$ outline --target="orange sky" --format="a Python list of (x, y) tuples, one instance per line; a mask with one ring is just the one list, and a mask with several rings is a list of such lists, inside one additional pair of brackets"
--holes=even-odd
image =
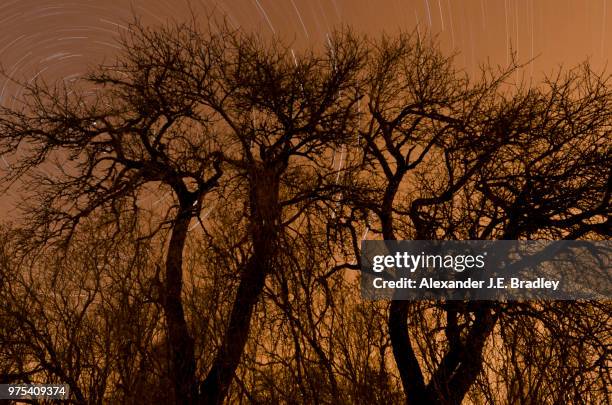
[[(370, 33), (401, 28), (412, 30), (418, 23), (421, 30), (438, 33), (445, 48), (459, 51), (458, 63), (471, 71), (488, 58), (496, 63), (506, 63), (510, 46), (516, 50), (521, 61), (538, 56), (529, 73), (549, 71), (560, 64), (570, 66), (589, 57), (596, 67), (602, 67), (612, 55), (612, 4), (606, 0), (465, 0), (235, 0), (194, 0), (190, 2), (194, 10), (208, 9), (227, 14), (231, 23), (270, 34), (274, 33), (301, 41), (321, 42), (332, 28), (340, 23), (349, 24), (358, 29)], [(150, 22), (161, 21), (169, 17), (179, 19), (188, 14), (189, 4), (186, 0), (3, 0), (0, 4), (0, 61), (10, 73), (22, 77), (31, 77), (37, 73), (52, 78), (69, 78), (82, 72), (91, 64), (116, 51), (114, 41), (118, 27), (128, 20), (133, 10)], [(14, 91), (2, 85), (2, 101), (7, 102)]]
[[(541, 77), (542, 72), (551, 72), (562, 64), (569, 67), (589, 58), (596, 69), (602, 69), (612, 56), (612, 4), (604, 0), (369, 0), (192, 0), (191, 4), (184, 0), (1, 0), (0, 5), (0, 62), (9, 74), (20, 79), (30, 79), (38, 75), (49, 80), (70, 80), (117, 51), (115, 41), (118, 29), (128, 21), (133, 11), (150, 23), (161, 22), (168, 18), (181, 19), (188, 15), (190, 7), (197, 11), (207, 10), (226, 14), (232, 24), (272, 35), (280, 35), (301, 43), (321, 43), (331, 29), (339, 24), (349, 24), (358, 30), (373, 34), (384, 31), (391, 32), (400, 28), (411, 31), (418, 25), (419, 31), (437, 33), (445, 49), (458, 51), (457, 64), (474, 73), (479, 64), (488, 61), (501, 64), (507, 63), (511, 47), (517, 52), (519, 60), (524, 61), (537, 57), (526, 69), (526, 76)], [(19, 89), (0, 79), (0, 103), (9, 103), (19, 93)]]

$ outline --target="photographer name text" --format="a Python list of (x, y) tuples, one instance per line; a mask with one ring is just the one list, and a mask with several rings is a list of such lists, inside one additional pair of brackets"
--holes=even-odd
[(463, 280), (437, 280), (430, 277), (413, 278), (403, 277), (397, 280), (386, 280), (381, 277), (373, 278), (373, 287), (377, 289), (425, 289), (429, 290), (434, 289), (523, 289), (534, 290), (546, 289), (556, 291), (560, 285), (560, 280), (552, 280), (541, 277), (531, 280), (527, 280), (513, 277), (508, 280), (503, 277), (490, 278), (487, 280), (478, 280), (470, 278)]

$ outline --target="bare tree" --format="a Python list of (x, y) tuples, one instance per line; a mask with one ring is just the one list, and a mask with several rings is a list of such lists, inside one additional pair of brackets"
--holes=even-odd
[[(384, 38), (375, 48), (367, 94), (369, 117), (361, 132), (366, 160), (381, 180), (369, 180), (358, 190), (371, 189), (376, 193), (353, 195), (354, 204), (373, 213), (379, 225), (372, 230), (381, 233), (384, 239), (571, 239), (597, 234), (609, 237), (610, 189), (612, 174), (609, 165), (611, 95), (606, 77), (597, 76), (587, 66), (546, 81), (543, 87), (533, 88), (509, 82), (510, 75), (519, 67), (513, 66), (496, 73), (490, 69), (484, 70), (480, 80), (473, 83), (452, 67), (451, 60), (417, 37), (401, 36), (393, 39)], [(402, 379), (408, 403), (460, 404), (482, 369), (484, 346), (502, 312), (496, 303), (439, 303), (444, 310), (446, 346), (441, 357), (432, 359), (432, 369), (426, 374), (416, 353), (410, 327), (418, 310), (410, 302), (397, 300), (390, 303), (389, 326), (395, 359)]]
[[(162, 299), (171, 353), (171, 366), (177, 398), (190, 402), (195, 394), (193, 344), (185, 319), (182, 301), (182, 255), (190, 221), (200, 213), (205, 197), (215, 185), (221, 174), (220, 160), (211, 134), (209, 118), (194, 111), (194, 102), (184, 96), (174, 71), (182, 46), (199, 46), (185, 29), (175, 32), (180, 45), (168, 41), (155, 41), (155, 34), (135, 24), (123, 40), (126, 52), (116, 64), (102, 68), (90, 76), (81, 90), (47, 86), (40, 82), (25, 84), (26, 94), (25, 102), (19, 110), (3, 109), (1, 121), (2, 133), (0, 143), (3, 154), (19, 154), (6, 179), (13, 180), (55, 157), (58, 167), (50, 174), (38, 174), (30, 178), (37, 202), (28, 212), (31, 237), (41, 243), (68, 243), (83, 219), (97, 212), (113, 213), (117, 233), (137, 224), (121, 224), (121, 212), (132, 211), (137, 222), (140, 201), (150, 185), (172, 194), (172, 205), (162, 216), (158, 227), (142, 237), (149, 237), (160, 229), (171, 228), (171, 233), (166, 256)], [(205, 82), (207, 73), (200, 70), (200, 81)]]
[(237, 146), (224, 150), (223, 157), (243, 187), (227, 197), (243, 201), (248, 213), (246, 224), (252, 252), (241, 275), (225, 336), (216, 358), (200, 390), (208, 403), (219, 403), (225, 397), (247, 340), (252, 312), (264, 288), (266, 276), (283, 271), (283, 252), (290, 251), (292, 227), (303, 211), (319, 199), (332, 192), (327, 179), (335, 177), (332, 169), (326, 167), (322, 157), (332, 149), (355, 135), (349, 131), (356, 116), (355, 78), (363, 64), (363, 52), (356, 41), (350, 34), (338, 34), (322, 57), (309, 53), (296, 56), (289, 47), (277, 43), (267, 46), (261, 39), (240, 37), (240, 42), (230, 42), (231, 47), (217, 63), (224, 68), (216, 87), (204, 89), (195, 96), (218, 114), (227, 130), (228, 144)]
[[(10, 360), (2, 371), (2, 378), (5, 383), (63, 383), (69, 385), (72, 403), (105, 403), (110, 397), (125, 403), (136, 403), (129, 396), (141, 394), (142, 379), (138, 374), (139, 365), (147, 358), (159, 324), (159, 311), (147, 301), (147, 267), (152, 267), (148, 260), (155, 256), (143, 245), (138, 246), (128, 239), (108, 238), (108, 234), (98, 228), (105, 221), (84, 221), (87, 232), (76, 234), (69, 251), (54, 251), (47, 248), (20, 260), (19, 238), (15, 231), (3, 230), (2, 239), (6, 244), (2, 250), (1, 274), (2, 278), (0, 316), (3, 320), (3, 327), (0, 331), (0, 346), (10, 354)], [(148, 367), (149, 376), (154, 372), (154, 368)], [(109, 396), (109, 386), (116, 392)]]
[[(587, 401), (605, 397), (610, 378), (605, 358), (609, 344), (608, 303), (393, 301), (389, 303), (361, 302), (356, 290), (361, 241), (369, 235), (386, 239), (609, 239), (612, 174), (610, 167), (611, 95), (608, 76), (594, 74), (586, 65), (534, 85), (511, 82), (521, 67), (483, 68), (480, 78), (468, 78), (432, 43), (415, 34), (369, 39), (346, 30), (335, 33), (323, 49), (298, 51), (276, 39), (269, 40), (212, 22), (203, 28), (195, 22), (148, 29), (136, 22), (122, 35), (123, 54), (71, 86), (26, 82), (23, 101), (0, 110), (0, 154), (12, 163), (4, 184), (26, 184), (23, 225), (2, 232), (0, 256), (0, 372), (4, 382), (59, 381), (70, 384), (74, 403), (151, 402), (218, 404), (223, 402), (350, 403), (392, 402), (458, 404), (464, 401), (536, 402)], [(536, 372), (535, 358), (550, 368)], [(578, 341), (580, 351), (561, 348)]]
[[(295, 184), (305, 164), (316, 170), (316, 159), (332, 146), (341, 144), (348, 134), (354, 114), (354, 75), (361, 67), (363, 55), (356, 41), (347, 35), (334, 41), (322, 57), (311, 53), (295, 56), (287, 46), (267, 43), (261, 39), (220, 25), (217, 33), (200, 30), (194, 25), (177, 25), (151, 31), (135, 23), (123, 39), (125, 54), (114, 65), (102, 67), (85, 79), (84, 90), (50, 87), (38, 82), (24, 84), (26, 95), (21, 109), (1, 111), (1, 154), (19, 155), (6, 179), (12, 181), (55, 157), (67, 160), (50, 175), (31, 176), (38, 200), (29, 212), (29, 229), (41, 244), (69, 242), (83, 219), (97, 212), (114, 212), (117, 232), (126, 232), (120, 220), (121, 212), (130, 212), (135, 219), (129, 230), (137, 229), (141, 238), (150, 238), (166, 228), (170, 230), (161, 300), (167, 328), (171, 370), (176, 403), (219, 403), (225, 397), (247, 339), (252, 311), (263, 289), (266, 277), (275, 268), (282, 234), (324, 185), (322, 172), (301, 176), (305, 184)], [(198, 388), (193, 340), (186, 321), (182, 298), (183, 276), (183, 254), (190, 222), (200, 214), (206, 197), (220, 182), (223, 163), (237, 176), (238, 194), (223, 197), (244, 199), (248, 214), (248, 236), (253, 250), (241, 273), (225, 336), (207, 376)], [(172, 205), (162, 213), (158, 226), (145, 233), (139, 227), (140, 204), (150, 185), (172, 193)]]

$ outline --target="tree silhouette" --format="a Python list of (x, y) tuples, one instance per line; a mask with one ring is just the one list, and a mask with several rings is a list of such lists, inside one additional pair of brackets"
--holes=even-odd
[[(0, 110), (0, 154), (12, 163), (3, 179), (7, 185), (24, 186), (23, 223), (2, 230), (0, 257), (0, 346), (0, 375), (2, 382), (56, 381), (70, 384), (74, 403), (151, 402), (218, 404), (225, 402), (350, 403), (394, 402), (456, 404), (466, 401), (557, 403), (605, 398), (610, 376), (604, 366), (609, 330), (609, 303), (442, 301), (374, 303), (361, 300), (354, 288), (362, 238), (446, 240), (483, 239), (610, 239), (610, 149), (611, 95), (608, 78), (584, 65), (535, 85), (513, 81), (522, 69), (517, 63), (501, 69), (483, 67), (480, 77), (471, 78), (453, 66), (453, 60), (416, 33), (370, 39), (345, 30), (333, 34), (324, 48), (298, 51), (276, 39), (269, 40), (220, 24), (173, 24), (149, 29), (136, 22), (122, 35), (122, 52), (114, 63), (101, 66), (73, 85), (24, 82), (24, 99)], [(547, 345), (563, 346), (579, 341), (582, 351), (547, 350)], [(538, 370), (534, 358), (547, 363), (550, 369)], [(19, 330), (23, 339), (13, 339), (11, 330)]]
[[(8, 176), (11, 181), (56, 156), (67, 161), (56, 168), (60, 174), (34, 176), (38, 203), (31, 209), (29, 229), (40, 244), (68, 243), (82, 220), (96, 212), (114, 213), (117, 232), (125, 232), (120, 216), (127, 211), (134, 220), (131, 227), (138, 228), (139, 203), (150, 184), (172, 192), (173, 204), (163, 213), (160, 225), (141, 237), (151, 238), (164, 227), (170, 229), (161, 297), (170, 350), (171, 375), (177, 403), (219, 403), (225, 397), (247, 339), (252, 312), (264, 286), (266, 276), (273, 272), (282, 233), (308, 204), (316, 200), (317, 193), (328, 193), (321, 170), (303, 184), (294, 184), (299, 177), (296, 167), (314, 162), (328, 149), (346, 139), (354, 114), (354, 76), (362, 64), (362, 51), (349, 34), (335, 40), (323, 56), (308, 54), (290, 59), (288, 47), (277, 44), (267, 45), (262, 39), (219, 25), (217, 34), (199, 30), (195, 25), (170, 26), (156, 31), (134, 24), (122, 41), (126, 54), (112, 66), (104, 66), (86, 78), (83, 91), (48, 86), (40, 82), (25, 84), (26, 101), (19, 110), (2, 110), (2, 154), (21, 153)], [(253, 250), (241, 273), (224, 340), (201, 388), (197, 385), (193, 338), (186, 322), (182, 299), (184, 249), (191, 221), (202, 211), (206, 196), (217, 187), (225, 165), (238, 179), (248, 212), (248, 232)]]
[[(572, 239), (584, 237), (610, 237), (610, 195), (612, 176), (610, 165), (610, 93), (607, 77), (598, 76), (586, 65), (548, 80), (539, 89), (511, 83), (509, 79), (519, 67), (515, 65), (496, 73), (491, 69), (483, 69), (482, 78), (474, 83), (452, 67), (451, 60), (419, 38), (401, 37), (383, 40), (375, 50), (367, 90), (369, 117), (361, 132), (364, 152), (373, 173), (380, 173), (380, 181), (367, 183), (359, 189), (371, 188), (375, 193), (356, 196), (352, 204), (372, 212), (377, 220), (375, 230), (387, 240), (404, 239), (428, 240), (435, 239)], [(395, 356), (408, 403), (460, 404), (482, 369), (484, 346), (503, 310), (497, 303), (440, 303), (446, 314), (445, 337), (447, 345), (427, 381), (415, 352), (410, 333), (411, 302), (395, 300), (391, 302), (388, 324)]]

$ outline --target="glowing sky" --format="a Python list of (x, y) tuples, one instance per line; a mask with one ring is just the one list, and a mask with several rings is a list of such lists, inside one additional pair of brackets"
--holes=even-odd
[[(0, 0), (0, 62), (11, 75), (30, 78), (37, 74), (54, 79), (75, 77), (92, 65), (115, 52), (117, 30), (128, 21), (134, 11), (149, 23), (158, 23), (170, 18), (183, 19), (191, 9), (226, 14), (232, 24), (302, 42), (322, 42), (329, 31), (339, 24), (348, 24), (359, 30), (374, 34), (385, 30), (391, 32), (399, 28), (411, 30), (418, 24), (420, 31), (438, 33), (445, 48), (460, 51), (457, 62), (471, 71), (488, 58), (495, 63), (506, 63), (511, 47), (523, 61), (538, 56), (530, 68), (530, 74), (550, 70), (561, 64), (571, 66), (588, 57), (596, 67), (602, 67), (612, 54), (612, 5), (605, 0), (463, 0), (259, 0), (194, 1), (178, 0)], [(5, 103), (15, 91), (2, 83), (1, 96)]]
[[(39, 76), (51, 81), (74, 79), (105, 58), (111, 58), (118, 51), (116, 43), (118, 32), (134, 14), (141, 16), (146, 23), (159, 24), (168, 19), (183, 20), (192, 10), (200, 14), (211, 13), (224, 14), (232, 25), (260, 31), (266, 35), (277, 35), (300, 44), (322, 43), (330, 31), (341, 23), (372, 35), (385, 31), (390, 32), (400, 29), (411, 31), (417, 26), (420, 33), (430, 32), (438, 35), (445, 50), (458, 52), (456, 63), (470, 72), (476, 72), (479, 65), (487, 60), (495, 64), (506, 64), (513, 49), (521, 62), (536, 58), (525, 70), (526, 76), (541, 77), (542, 72), (550, 73), (561, 65), (570, 67), (588, 58), (596, 69), (603, 68), (612, 55), (612, 5), (603, 0), (301, 0), (141, 0), (0, 0), (0, 63), (11, 77), (28, 80)], [(21, 90), (0, 77), (0, 103), (11, 103)]]

